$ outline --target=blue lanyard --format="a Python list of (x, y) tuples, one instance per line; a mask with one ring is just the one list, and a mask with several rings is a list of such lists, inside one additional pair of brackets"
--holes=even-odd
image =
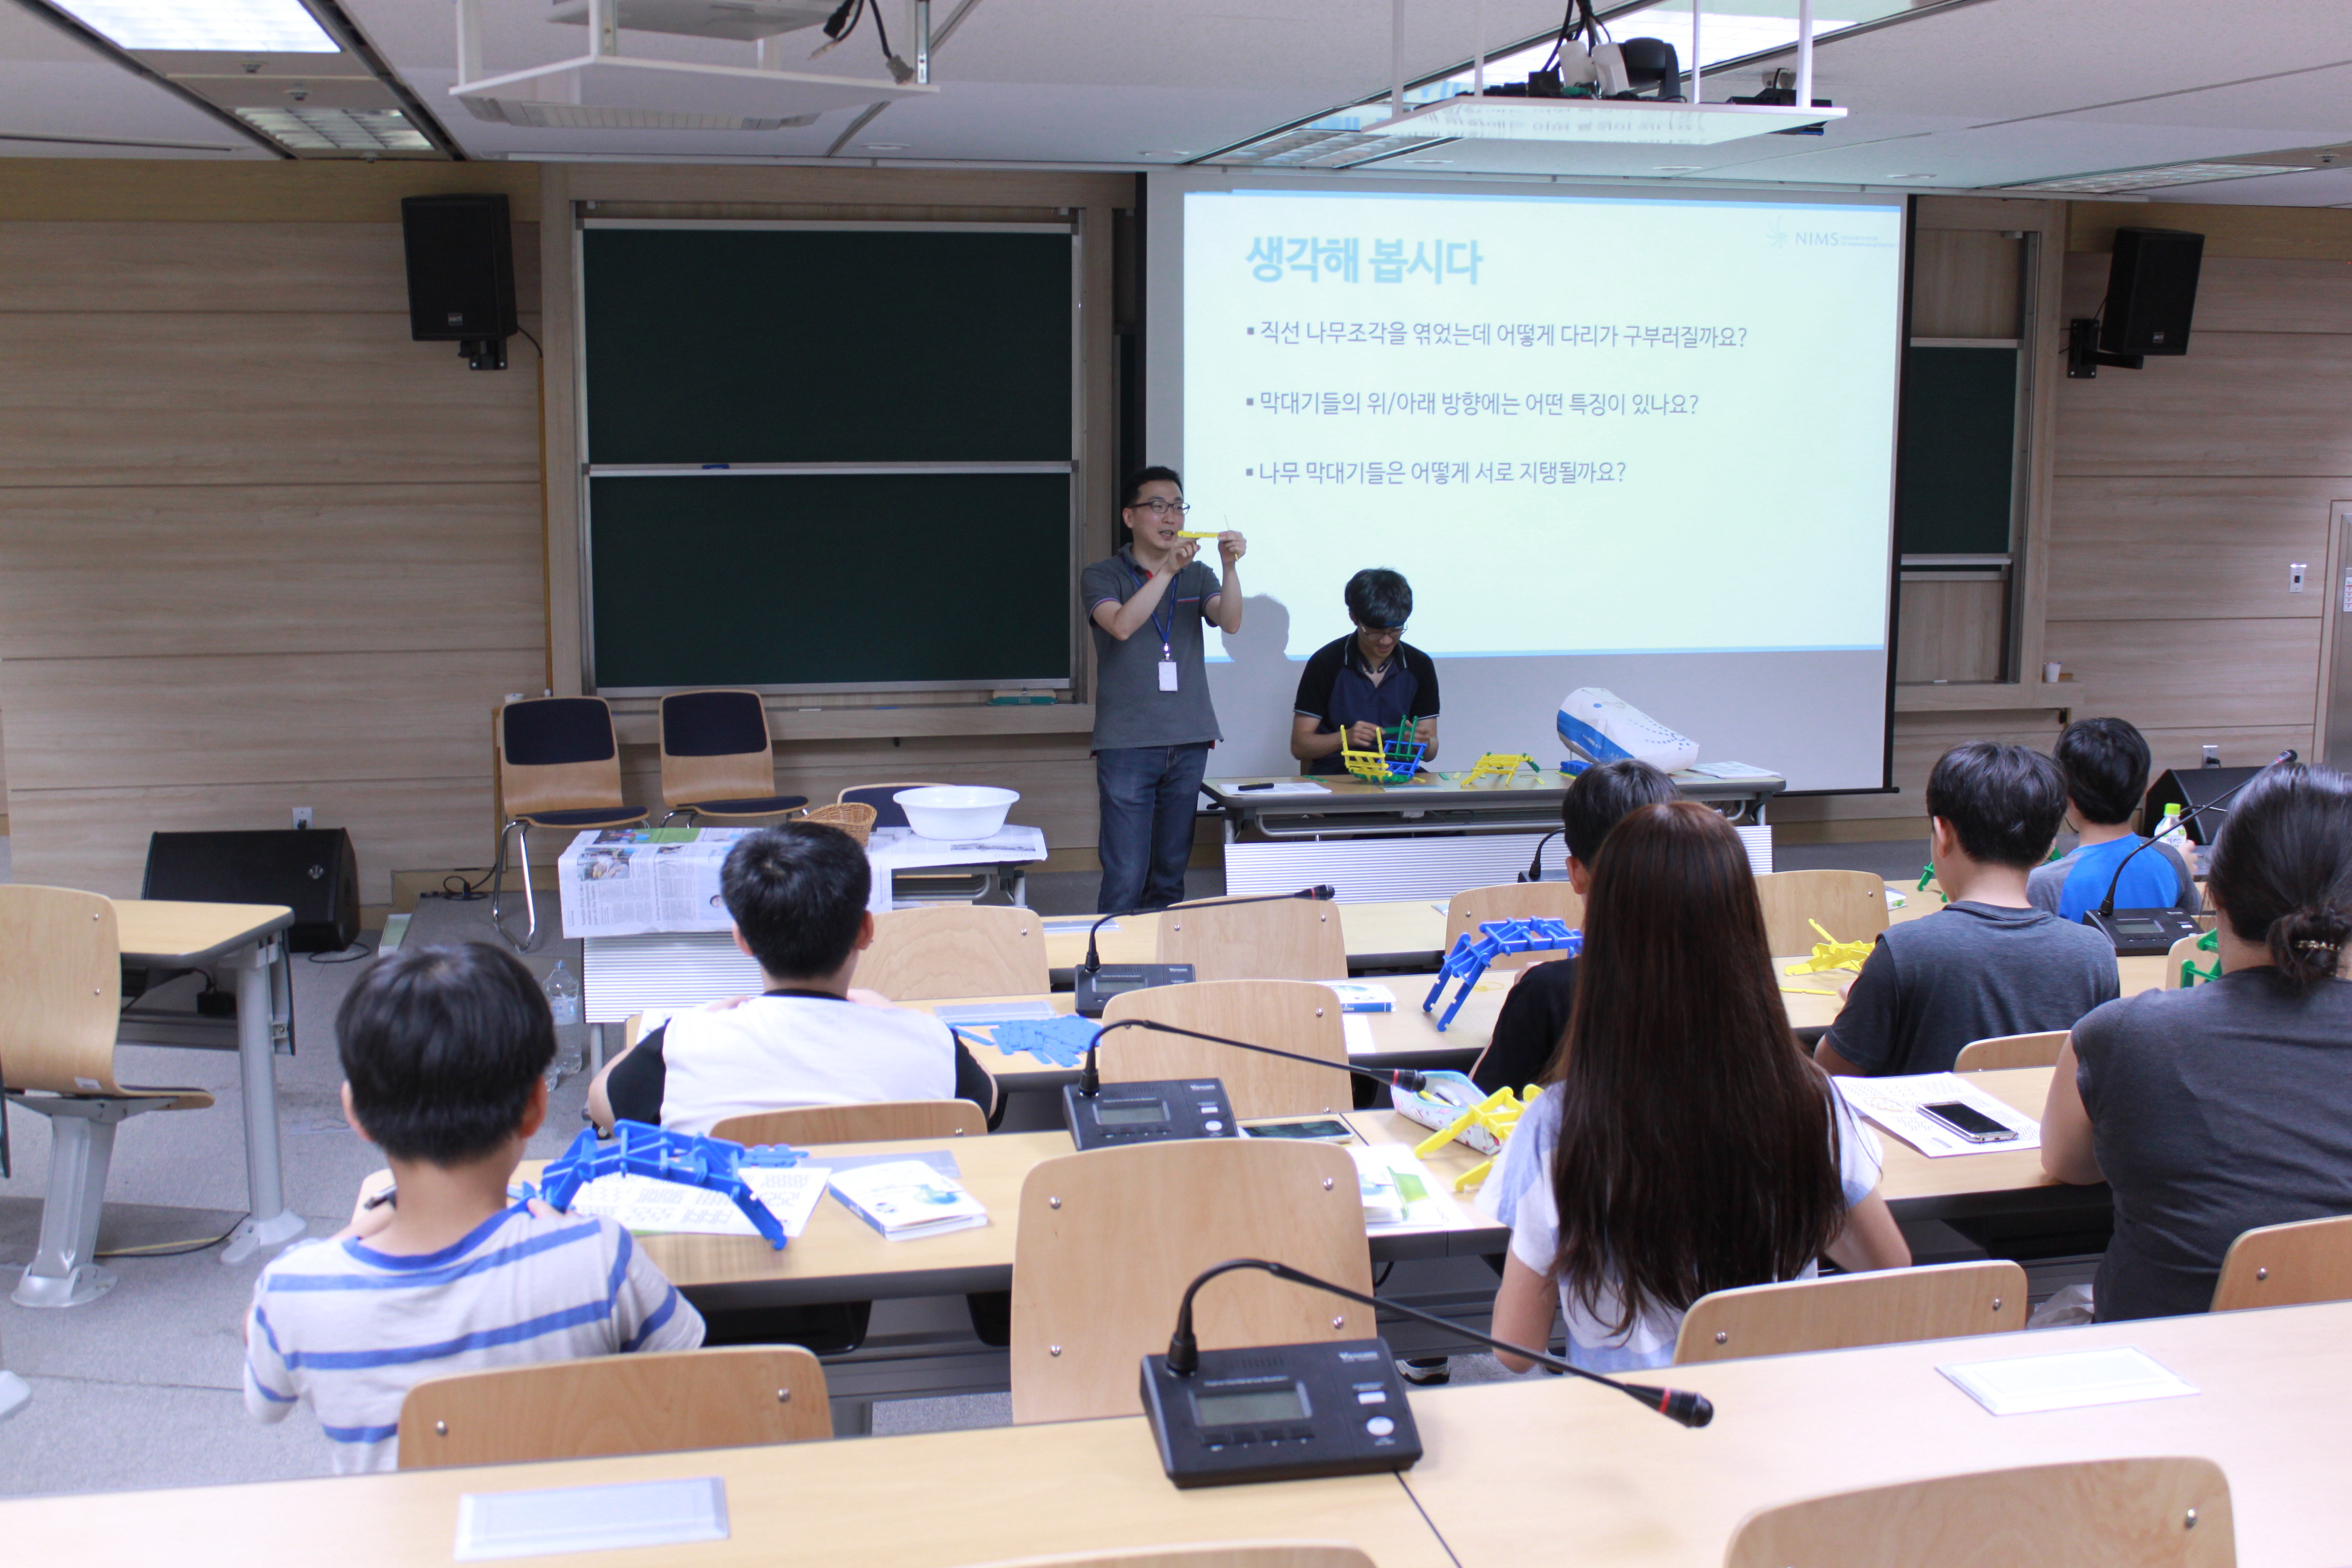
[[(1167, 612), (1167, 620), (1163, 626), (1158, 610), (1154, 611), (1150, 618), (1154, 630), (1160, 634), (1162, 642), (1163, 658), (1172, 658), (1172, 632), (1175, 622), (1174, 596), (1181, 575), (1181, 569), (1173, 576), (1163, 600)], [(1139, 593), (1148, 584), (1149, 578), (1139, 572), (1130, 559), (1129, 571), (1136, 575)]]

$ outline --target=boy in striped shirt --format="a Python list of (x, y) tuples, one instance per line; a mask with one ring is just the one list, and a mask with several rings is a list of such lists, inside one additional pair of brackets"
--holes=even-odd
[(555, 1051), (552, 1022), (542, 993), (514, 956), (484, 944), (404, 950), (374, 963), (348, 995), (337, 1016), (345, 1114), (362, 1137), (383, 1147), (395, 1181), (393, 1201), (361, 1212), (340, 1236), (291, 1247), (261, 1272), (247, 1327), (246, 1399), (254, 1415), (273, 1422), (307, 1399), (334, 1447), (338, 1474), (395, 1468), (397, 1421), (408, 1388), (430, 1378), (510, 1364), (698, 1346), (703, 1321), (620, 1227), (604, 1218), (560, 1215), (541, 1204), (509, 1204), (506, 1186), (548, 1109), (543, 1074)]

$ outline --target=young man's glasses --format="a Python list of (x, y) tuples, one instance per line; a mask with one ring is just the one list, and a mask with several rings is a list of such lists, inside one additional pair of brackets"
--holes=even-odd
[(1155, 518), (1162, 518), (1171, 514), (1181, 516), (1187, 514), (1191, 509), (1188, 504), (1181, 500), (1172, 501), (1156, 498), (1137, 502), (1130, 510), (1149, 510)]

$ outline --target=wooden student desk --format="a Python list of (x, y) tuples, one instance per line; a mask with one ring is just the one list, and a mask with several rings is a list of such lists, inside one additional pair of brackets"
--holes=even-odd
[(1180, 1491), (1165, 1479), (1148, 1425), (1139, 1417), (584, 1461), (421, 1470), (387, 1475), (123, 1494), (100, 1500), (85, 1496), (0, 1502), (0, 1535), (15, 1562), (77, 1564), (79, 1568), (415, 1568), (451, 1563), (461, 1495), (709, 1476), (723, 1478), (731, 1537), (723, 1542), (512, 1559), (527, 1568), (943, 1568), (1088, 1550), (1278, 1539), (1352, 1541), (1384, 1568), (1456, 1568), (1393, 1474)]
[[(283, 1244), (306, 1232), (308, 1223), (285, 1202), (275, 1089), (272, 972), (288, 963), (280, 933), (294, 921), (291, 909), (271, 905), (114, 900), (121, 960), (135, 968), (228, 968), (235, 975), (237, 1045), (248, 1175), (249, 1215), (235, 1228), (220, 1259), (224, 1265), (238, 1265), (259, 1250)], [(147, 1026), (134, 1015), (121, 1027), (125, 1043), (148, 1043)], [(173, 1034), (152, 1041), (171, 1047), (188, 1043)]]
[[(1604, 1389), (1556, 1378), (1478, 1385), (1412, 1401), (1426, 1455), (1405, 1482), (1462, 1568), (1516, 1568), (1546, 1555), (1626, 1568), (1719, 1568), (1733, 1529), (1749, 1510), (1808, 1497), (1952, 1473), (2105, 1458), (2202, 1455), (2220, 1463), (2231, 1487), (2238, 1563), (2267, 1568), (2316, 1568), (2344, 1563), (2352, 1535), (2352, 1491), (2342, 1484), (2352, 1385), (2352, 1302), (1990, 1336), (1683, 1367), (1642, 1377), (1706, 1394), (1717, 1413), (1708, 1428), (1687, 1431)], [(2003, 1417), (1991, 1416), (1934, 1369), (1939, 1364), (2111, 1347), (2137, 1346), (2200, 1391), (2193, 1396)], [(2031, 1541), (2020, 1540), (2004, 1558), (2032, 1562)]]

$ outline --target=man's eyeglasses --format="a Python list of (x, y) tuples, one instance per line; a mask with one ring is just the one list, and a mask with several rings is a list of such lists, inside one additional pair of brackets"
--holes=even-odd
[(1141, 510), (1150, 511), (1156, 517), (1164, 517), (1171, 514), (1181, 516), (1187, 514), (1191, 509), (1188, 504), (1181, 500), (1172, 501), (1155, 498), (1137, 502), (1130, 510)]
[(1360, 628), (1365, 635), (1377, 639), (1391, 639), (1402, 638), (1406, 629), (1403, 625), (1392, 626), (1363, 626)]

